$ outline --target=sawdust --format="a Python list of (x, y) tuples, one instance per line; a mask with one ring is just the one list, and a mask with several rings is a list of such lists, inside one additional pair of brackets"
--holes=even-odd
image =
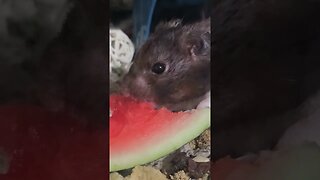
[(205, 149), (209, 147), (210, 147), (211, 143), (210, 136), (211, 138), (211, 133), (210, 129), (208, 129), (202, 133), (197, 139), (196, 137), (195, 143), (196, 141), (196, 145), (198, 148)]
[(110, 174), (110, 180), (168, 180), (165, 175), (158, 170), (154, 168), (146, 166), (135, 166), (137, 167), (133, 168), (132, 173), (131, 175), (125, 177), (125, 178), (120, 175), (121, 174), (115, 173)]
[(170, 174), (170, 179), (173, 180), (190, 180), (191, 178), (184, 172), (186, 171), (180, 171), (176, 172), (173, 176), (171, 175)]

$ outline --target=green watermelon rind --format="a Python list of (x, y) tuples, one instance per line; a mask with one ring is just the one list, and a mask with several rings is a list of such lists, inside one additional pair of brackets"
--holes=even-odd
[(110, 172), (112, 172), (130, 168), (134, 167), (138, 165), (142, 165), (151, 162), (167, 155), (173, 152), (192, 140), (197, 137), (203, 132), (210, 127), (210, 108), (203, 109), (199, 109), (194, 111), (190, 115), (183, 119), (185, 127), (181, 127), (181, 122), (171, 125), (179, 127), (175, 127), (175, 134), (163, 134), (163, 138), (166, 140), (158, 143), (155, 143), (146, 148), (142, 148), (137, 152), (132, 152), (131, 153), (129, 149), (128, 152), (121, 155), (110, 155)]

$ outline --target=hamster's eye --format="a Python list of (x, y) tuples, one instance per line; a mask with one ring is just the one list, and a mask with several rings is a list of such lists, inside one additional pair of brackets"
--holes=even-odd
[(156, 73), (157, 74), (161, 74), (165, 71), (166, 65), (163, 63), (158, 63), (160, 62), (156, 63), (152, 66), (152, 72)]

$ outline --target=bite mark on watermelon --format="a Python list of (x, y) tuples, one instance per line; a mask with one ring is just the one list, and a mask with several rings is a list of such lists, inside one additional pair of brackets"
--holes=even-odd
[(164, 108), (157, 110), (156, 111), (151, 103), (141, 102), (132, 98), (114, 94), (110, 96), (110, 109), (112, 113), (109, 124), (110, 124), (110, 171), (117, 171), (148, 163), (158, 159), (178, 149), (201, 134), (205, 130), (210, 127), (210, 109), (208, 108), (194, 110), (186, 112), (172, 112)]

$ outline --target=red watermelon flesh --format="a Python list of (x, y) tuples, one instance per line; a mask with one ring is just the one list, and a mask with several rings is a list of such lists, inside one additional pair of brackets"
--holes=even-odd
[[(112, 109), (113, 116), (110, 120), (110, 144), (112, 144), (112, 150), (117, 151), (126, 150), (122, 148), (127, 146), (137, 138), (141, 136), (147, 136), (157, 130), (157, 128), (161, 128), (167, 124), (165, 123), (170, 123), (170, 121), (160, 121), (163, 119), (167, 119), (172, 120), (176, 118), (182, 117), (186, 115), (185, 113), (172, 113), (165, 109), (155, 110), (151, 104), (145, 102), (141, 103), (139, 101), (129, 98), (124, 98), (120, 96), (112, 96), (110, 101), (111, 101), (110, 107), (117, 107)], [(133, 139), (132, 141), (123, 141), (128, 138)], [(154, 122), (149, 120), (154, 118)], [(141, 111), (145, 111), (142, 114)], [(154, 123), (158, 121), (160, 123)], [(122, 113), (127, 112), (129, 113)]]
[(8, 172), (4, 174), (0, 174), (0, 179), (5, 180), (15, 180), (22, 179), (27, 180), (42, 179), (51, 180), (62, 179), (66, 180), (77, 179), (105, 179), (107, 176), (106, 170), (107, 167), (105, 151), (106, 147), (107, 129), (101, 129), (94, 131), (89, 131), (84, 124), (64, 113), (56, 113), (50, 112), (42, 108), (31, 105), (2, 105), (0, 109), (0, 148), (10, 159)]
[(110, 119), (110, 171), (115, 171), (132, 167), (153, 161), (179, 148), (184, 144), (190, 141), (199, 135), (210, 126), (210, 113), (209, 109), (205, 109), (174, 113), (164, 108), (155, 110), (153, 105), (151, 103), (141, 102), (130, 97), (126, 97), (114, 94), (110, 96), (110, 109), (112, 115)]

